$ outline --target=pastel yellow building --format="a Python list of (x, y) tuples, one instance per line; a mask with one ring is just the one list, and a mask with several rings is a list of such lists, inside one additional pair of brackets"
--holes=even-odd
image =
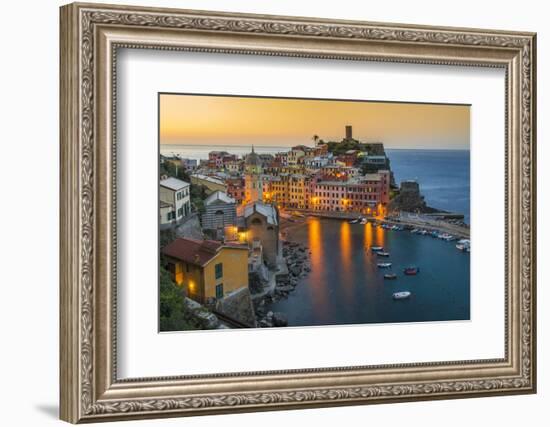
[(210, 299), (218, 299), (222, 298), (231, 291), (248, 286), (248, 246), (236, 244), (222, 244), (216, 241), (179, 238), (163, 248), (162, 252), (166, 260), (166, 267), (171, 273), (176, 284), (184, 288), (188, 297), (198, 302), (203, 303)]
[(263, 202), (268, 203), (272, 203), (281, 208), (307, 209), (309, 205), (310, 186), (311, 178), (302, 174), (288, 174), (284, 173), (277, 176), (273, 176), (264, 186)]

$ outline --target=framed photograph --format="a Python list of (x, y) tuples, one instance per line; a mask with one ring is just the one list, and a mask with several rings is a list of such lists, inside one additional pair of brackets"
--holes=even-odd
[(60, 347), (61, 419), (74, 423), (85, 422), (528, 393), (536, 392), (536, 233), (535, 130), (536, 36), (532, 33), (435, 27), (73, 3), (61, 8), (61, 220)]

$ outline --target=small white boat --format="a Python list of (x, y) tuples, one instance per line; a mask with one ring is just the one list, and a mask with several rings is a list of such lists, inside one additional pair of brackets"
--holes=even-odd
[(406, 299), (410, 297), (411, 296), (411, 292), (407, 291), (400, 291), (402, 292), (397, 292), (393, 293), (393, 298), (396, 300), (402, 299)]
[(367, 224), (368, 220), (366, 218), (362, 218), (360, 221), (360, 224), (364, 225)]
[(469, 252), (470, 250), (470, 245), (465, 243), (459, 243), (454, 246), (459, 250), (465, 252)]
[(352, 219), (354, 220), (350, 220), (349, 223), (351, 224), (355, 224), (359, 222), (359, 219)]
[(381, 246), (371, 246), (371, 250), (374, 252), (383, 251), (383, 247)]
[(389, 257), (390, 255), (390, 253), (388, 252), (381, 251), (377, 251), (375, 252), (377, 256), (385, 257)]
[(446, 241), (450, 241), (455, 240), (455, 237), (447, 233), (443, 233), (438, 235), (439, 238)]
[(379, 263), (377, 264), (378, 268), (390, 268), (392, 265), (392, 263)]

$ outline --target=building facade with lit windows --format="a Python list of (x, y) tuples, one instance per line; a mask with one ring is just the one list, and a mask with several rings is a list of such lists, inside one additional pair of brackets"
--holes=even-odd
[(271, 176), (264, 184), (264, 189), (263, 200), (267, 203), (272, 203), (278, 207), (283, 208), (305, 209), (309, 208), (312, 178), (308, 175), (304, 174), (293, 174), (283, 173), (277, 176)]
[(390, 178), (390, 171), (380, 171), (379, 173), (366, 175), (359, 178), (346, 181), (330, 181), (320, 180), (315, 182), (312, 189), (310, 209), (321, 211), (344, 212), (355, 212), (370, 215), (383, 215), (389, 200)]
[(183, 289), (188, 297), (200, 303), (205, 303), (211, 299), (221, 299), (230, 292), (248, 286), (248, 246), (236, 244), (222, 244), (216, 241), (208, 240), (198, 240), (186, 238), (178, 238), (162, 249), (165, 261), (165, 268), (170, 272), (175, 283)]

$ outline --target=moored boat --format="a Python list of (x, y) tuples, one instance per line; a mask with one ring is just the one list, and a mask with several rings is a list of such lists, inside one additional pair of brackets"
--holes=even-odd
[(362, 218), (360, 221), (360, 224), (364, 225), (367, 224), (368, 220), (366, 218)]
[(374, 252), (383, 251), (383, 247), (381, 246), (371, 246), (371, 250)]
[(393, 298), (397, 300), (402, 299), (406, 299), (410, 297), (411, 296), (411, 292), (407, 291), (400, 291), (402, 292), (397, 292), (393, 293)]
[(352, 219), (354, 220), (350, 220), (349, 223), (351, 224), (355, 224), (359, 222), (359, 219)]
[(392, 265), (392, 263), (388, 263), (390, 262), (386, 263), (379, 263), (377, 264), (378, 268), (390, 268)]
[(390, 255), (390, 253), (388, 252), (380, 251), (376, 251), (377, 256), (384, 257), (389, 257)]
[(409, 266), (411, 267), (406, 267), (404, 270), (404, 274), (407, 275), (414, 275), (418, 274), (420, 270), (419, 268), (414, 266)]
[(394, 273), (386, 273), (388, 274), (384, 274), (384, 279), (391, 280), (393, 280), (397, 278), (397, 275)]
[(443, 240), (447, 241), (451, 241), (456, 239), (455, 237), (447, 233), (440, 233), (438, 237)]

